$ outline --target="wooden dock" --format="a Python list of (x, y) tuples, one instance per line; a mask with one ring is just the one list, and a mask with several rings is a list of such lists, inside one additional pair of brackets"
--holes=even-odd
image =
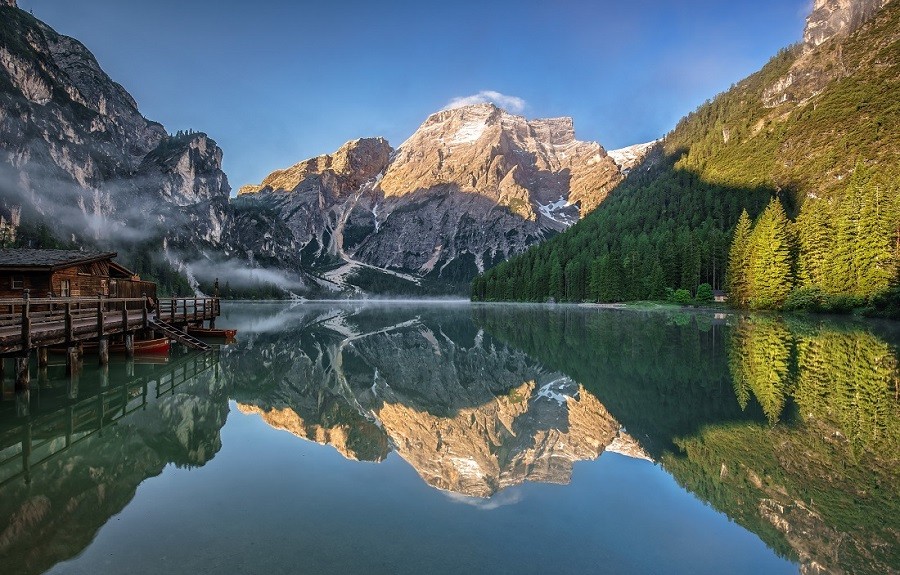
[(2, 358), (15, 357), (17, 387), (28, 387), (28, 363), (32, 351), (36, 351), (39, 367), (46, 366), (48, 347), (64, 347), (68, 350), (67, 361), (70, 366), (77, 360), (79, 345), (96, 341), (100, 364), (108, 363), (109, 337), (121, 337), (124, 341), (127, 355), (132, 356), (134, 337), (142, 334), (149, 339), (151, 333), (158, 332), (196, 349), (207, 349), (206, 345), (186, 334), (188, 325), (202, 325), (207, 321), (212, 326), (221, 312), (219, 298), (165, 298), (155, 301), (148, 298), (29, 298), (26, 289), (23, 298), (0, 298), (0, 379), (3, 375)]
[(152, 321), (162, 321), (181, 328), (190, 324), (199, 324), (205, 321), (214, 321), (220, 314), (220, 298), (167, 298), (159, 300), (159, 310), (150, 309), (146, 298), (74, 298), (30, 299), (26, 297), (19, 299), (0, 299), (0, 356), (16, 356), (34, 349), (52, 346), (69, 345), (98, 340), (103, 337), (150, 329)]

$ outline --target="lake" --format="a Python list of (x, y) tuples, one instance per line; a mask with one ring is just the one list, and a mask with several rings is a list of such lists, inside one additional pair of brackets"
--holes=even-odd
[(2, 573), (691, 573), (900, 573), (900, 329), (895, 324), (666, 311), (628, 311), (569, 306), (430, 304), (230, 303), (217, 324), (239, 329), (237, 343), (207, 352), (174, 352), (168, 361), (122, 360), (100, 369), (89, 356), (79, 377), (66, 378), (60, 357), (43, 372), (34, 371), (28, 396), (14, 394), (8, 366), (0, 406), (0, 564)]

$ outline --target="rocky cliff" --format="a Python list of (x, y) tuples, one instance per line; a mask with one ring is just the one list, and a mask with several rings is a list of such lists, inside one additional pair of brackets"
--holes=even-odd
[(221, 168), (222, 150), (205, 133), (168, 134), (162, 126), (141, 116), (135, 100), (103, 71), (92, 54), (79, 41), (62, 35), (7, 1), (0, 8), (0, 152), (0, 221), (7, 242), (48, 241), (47, 234), (57, 242), (101, 246), (127, 253), (138, 245), (143, 252), (195, 255), (204, 250), (224, 250), (231, 217), (228, 201), (231, 189)]
[[(855, 58), (852, 53), (853, 47), (838, 41), (827, 43), (831, 39), (845, 38), (875, 18), (887, 22), (891, 16), (879, 12), (892, 0), (816, 0), (813, 12), (807, 17), (803, 44), (799, 49), (800, 53), (787, 72), (764, 91), (763, 100), (766, 106), (771, 108), (784, 104), (794, 104), (803, 103), (818, 95), (835, 80), (852, 77), (871, 65), (880, 68), (890, 65), (890, 61), (883, 61), (877, 54), (897, 41), (896, 33), (881, 35), (878, 45), (869, 45), (865, 48), (870, 57)], [(845, 48), (850, 48), (850, 54), (844, 55)], [(869, 33), (871, 38), (880, 36)], [(877, 20), (872, 26), (878, 26)]]
[(808, 16), (804, 33), (804, 43), (810, 47), (815, 47), (836, 36), (850, 34), (872, 17), (879, 10), (891, 0), (815, 0), (812, 13)]
[[(357, 140), (346, 144), (335, 153), (307, 160), (269, 175), (260, 185), (242, 187), (239, 193), (245, 204), (273, 210), (289, 229), (295, 250), (283, 263), (289, 266), (317, 266), (341, 263), (348, 264), (329, 276), (339, 284), (354, 267), (368, 266), (447, 283), (467, 284), (475, 273), (524, 250), (528, 246), (573, 224), (580, 216), (596, 207), (622, 178), (621, 170), (598, 143), (577, 141), (571, 118), (528, 120), (508, 113), (491, 104), (480, 104), (434, 113), (395, 151), (381, 138)], [(249, 233), (243, 241), (259, 245), (258, 234)]]

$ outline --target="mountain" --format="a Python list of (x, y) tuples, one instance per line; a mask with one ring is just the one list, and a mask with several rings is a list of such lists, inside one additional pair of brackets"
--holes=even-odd
[[(804, 42), (782, 50), (762, 69), (687, 115), (595, 211), (564, 233), (477, 278), (473, 286), (475, 299), (562, 300), (616, 301), (665, 297), (666, 289), (684, 289), (694, 293), (703, 282), (715, 289), (725, 288), (732, 231), (744, 209), (752, 221), (773, 200), (792, 222), (779, 227), (788, 272), (794, 277), (773, 301), (778, 306), (793, 287), (872, 299), (896, 278), (898, 257), (895, 248), (900, 227), (900, 139), (900, 5), (897, 1), (849, 0), (819, 0), (808, 20)], [(771, 267), (760, 260), (756, 266), (764, 280), (771, 274)]]
[[(598, 143), (577, 141), (571, 118), (529, 120), (508, 113), (491, 104), (478, 104), (434, 113), (395, 151), (381, 137), (350, 141), (333, 154), (320, 156), (272, 173), (258, 185), (241, 187), (237, 204), (240, 209), (266, 210), (284, 223), (291, 235), (281, 240), (292, 245), (292, 253), (277, 259), (286, 267), (333, 268), (324, 275), (336, 283), (366, 284), (362, 272), (384, 276), (383, 270), (413, 283), (466, 284), (474, 275), (544, 239), (562, 231), (598, 205), (623, 177), (619, 168)], [(259, 230), (242, 238), (247, 245), (263, 246)]]
[(641, 144), (637, 144), (623, 148), (608, 151), (608, 154), (619, 167), (623, 174), (626, 175), (633, 169), (641, 164), (653, 148), (659, 141), (654, 141)]
[(122, 262), (149, 278), (159, 281), (164, 291), (191, 292), (203, 279), (209, 286), (217, 272), (211, 270), (207, 277), (194, 278), (188, 263), (200, 260), (236, 258), (248, 265), (243, 248), (233, 242), (234, 216), (229, 201), (231, 189), (222, 168), (222, 149), (204, 133), (189, 131), (170, 135), (160, 124), (144, 118), (132, 96), (104, 72), (90, 51), (77, 40), (61, 35), (8, 0), (0, 4), (0, 144), (0, 244), (45, 247), (98, 247), (119, 251)]
[(105, 73), (89, 50), (76, 40), (59, 34), (8, 0), (0, 4), (3, 26), (0, 30), (0, 244), (14, 246), (116, 249), (123, 263), (161, 286), (163, 293), (208, 290), (215, 276), (228, 282), (228, 295), (267, 295), (363, 292), (445, 293), (465, 291), (474, 275), (564, 230), (598, 205), (622, 179), (622, 170), (599, 144), (576, 140), (571, 118), (526, 120), (486, 103), (433, 113), (396, 151), (382, 137), (350, 141), (338, 150), (273, 173), (257, 186), (244, 186), (234, 200), (222, 164), (222, 150), (203, 132), (168, 133), (161, 125), (142, 116), (133, 97)]

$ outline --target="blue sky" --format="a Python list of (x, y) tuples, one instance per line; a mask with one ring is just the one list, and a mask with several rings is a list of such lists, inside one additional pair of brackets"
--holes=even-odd
[(208, 133), (224, 150), (224, 167), (233, 188), (258, 182), (270, 172), (309, 157), (333, 151), (348, 139), (382, 135), (397, 147), (426, 117), (456, 99), (491, 90), (523, 101), (519, 112), (528, 117), (573, 116), (578, 139), (598, 141), (609, 149), (651, 140), (667, 133), (683, 115), (763, 65), (780, 48), (800, 40), (810, 0), (759, 0), (755, 2), (714, 0), (536, 1), (300, 1), (160, 0), (139, 2), (114, 0), (19, 0), (19, 5), (61, 32), (81, 40), (95, 55), (106, 72), (134, 95), (144, 116), (163, 123), (170, 132), (190, 128)]

